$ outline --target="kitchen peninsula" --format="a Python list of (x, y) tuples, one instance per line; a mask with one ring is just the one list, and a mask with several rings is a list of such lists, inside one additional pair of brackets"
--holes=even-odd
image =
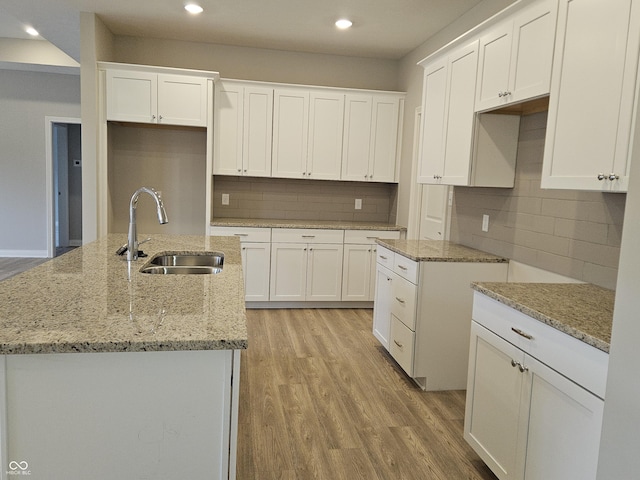
[[(0, 283), (0, 449), (3, 472), (28, 474), (35, 479), (106, 479), (235, 478), (235, 454), (240, 350), (248, 346), (239, 240), (227, 237), (156, 235), (141, 248), (149, 255), (130, 264), (114, 253), (126, 240), (126, 235), (110, 235)], [(180, 252), (218, 251), (225, 254), (221, 273), (208, 275), (148, 275), (139, 270), (156, 252)]]

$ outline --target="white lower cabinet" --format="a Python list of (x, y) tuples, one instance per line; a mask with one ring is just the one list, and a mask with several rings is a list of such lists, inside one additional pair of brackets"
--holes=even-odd
[(377, 258), (377, 279), (374, 306), (373, 333), (407, 374), (424, 390), (447, 390), (464, 389), (467, 383), (469, 328), (473, 296), (469, 286), (472, 281), (506, 281), (508, 263), (437, 261), (424, 261), (418, 262), (378, 245)]
[[(595, 390), (601, 390), (597, 385), (604, 385), (606, 374), (606, 354), (584, 344), (575, 351), (571, 348), (574, 339), (543, 324), (538, 325), (518, 322), (524, 315), (503, 305), (495, 306), (492, 300), (480, 294), (476, 294), (471, 334), (464, 436), (467, 441), (500, 480), (525, 479), (529, 480), (570, 479), (581, 480), (596, 479), (596, 474), (604, 400), (568, 376), (566, 369), (583, 369), (592, 379)], [(476, 319), (482, 322), (487, 318), (489, 326), (497, 330), (491, 323), (502, 322), (505, 326), (498, 332), (510, 338), (511, 343), (479, 323)], [(563, 335), (570, 342), (566, 352), (562, 347)], [(592, 361), (603, 364), (605, 368), (589, 368)], [(533, 338), (527, 339), (516, 334), (515, 329)]]
[(342, 301), (363, 301), (370, 302), (374, 300), (376, 279), (376, 258), (377, 248), (376, 239), (397, 239), (401, 236), (399, 231), (350, 230), (346, 230), (344, 234), (344, 255), (343, 264)]
[(245, 301), (269, 301), (269, 294), (271, 251), (271, 228), (243, 227), (224, 227), (212, 226), (209, 231), (210, 235), (219, 236), (236, 236), (240, 238), (243, 271), (244, 275)]
[(271, 256), (270, 301), (341, 301), (343, 245), (343, 230), (283, 229), (275, 229), (272, 234)]

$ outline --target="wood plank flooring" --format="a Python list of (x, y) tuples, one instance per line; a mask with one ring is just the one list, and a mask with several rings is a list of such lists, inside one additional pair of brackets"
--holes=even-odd
[(292, 310), (248, 310), (249, 349), (242, 352), (240, 395), (237, 480), (269, 479), (428, 480), (497, 480), (462, 438), (465, 391), (423, 392), (409, 380), (372, 334), (372, 311), (365, 309), (296, 309)]

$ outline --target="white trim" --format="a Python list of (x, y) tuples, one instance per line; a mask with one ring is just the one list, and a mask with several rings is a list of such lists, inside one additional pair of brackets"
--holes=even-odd
[(0, 257), (19, 258), (51, 258), (47, 250), (0, 250)]
[[(53, 162), (52, 139), (53, 124), (57, 123), (70, 124), (81, 124), (81, 118), (45, 116), (45, 140), (46, 162), (46, 176), (45, 180), (47, 223), (47, 250), (45, 255), (41, 256), (45, 258), (53, 258), (55, 251), (54, 218), (55, 220), (53, 184)], [(32, 255), (12, 255), (15, 256), (34, 256)], [(2, 251), (0, 251), (0, 256), (2, 256)]]
[(411, 176), (409, 202), (407, 238), (419, 238), (420, 228), (421, 209), (422, 199), (422, 185), (416, 182), (420, 152), (421, 115), (422, 111), (422, 107), (416, 107), (414, 117), (414, 129)]
[(7, 397), (6, 368), (6, 355), (2, 355), (0, 359), (0, 479), (5, 480), (5, 466), (8, 466), (9, 461), (8, 458), (8, 426)]

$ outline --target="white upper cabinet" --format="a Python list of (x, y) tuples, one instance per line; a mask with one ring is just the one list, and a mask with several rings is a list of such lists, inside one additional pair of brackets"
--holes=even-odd
[(344, 131), (342, 157), (342, 180), (386, 182), (396, 182), (396, 168), (398, 153), (398, 138), (400, 107), (400, 97), (381, 95), (355, 94), (347, 94), (345, 100)]
[(480, 37), (478, 74), (475, 110), (480, 111), (493, 109), (509, 104), (549, 94), (557, 12), (557, 0), (547, 0), (535, 2), (489, 30)]
[(422, 114), (422, 150), (419, 169), (419, 181), (423, 183), (457, 185), (470, 185), (470, 180), (474, 126), (475, 81), (477, 72), (478, 40), (453, 51), (445, 60), (437, 60), (432, 64), (426, 65), (424, 85)]
[(273, 89), (227, 81), (216, 83), (214, 117), (214, 152), (213, 173), (217, 175), (242, 175), (262, 177), (271, 175), (272, 112), (273, 106)]
[(145, 71), (106, 69), (107, 120), (129, 122), (207, 127), (207, 78), (187, 75), (173, 74), (164, 74)]
[(287, 89), (275, 89), (274, 96), (273, 132), (272, 171), (272, 177), (295, 178), (306, 178), (308, 173), (307, 168), (307, 148), (309, 117), (309, 90)]
[(339, 180), (341, 175), (344, 114), (344, 94), (327, 91), (311, 91), (310, 96), (309, 127), (307, 165), (307, 178)]
[(588, 0), (560, 0), (547, 130), (542, 173), (542, 187), (606, 191), (626, 191), (632, 140), (632, 130), (637, 102), (636, 80), (640, 47), (640, 9), (638, 0), (621, 0), (613, 2)]

